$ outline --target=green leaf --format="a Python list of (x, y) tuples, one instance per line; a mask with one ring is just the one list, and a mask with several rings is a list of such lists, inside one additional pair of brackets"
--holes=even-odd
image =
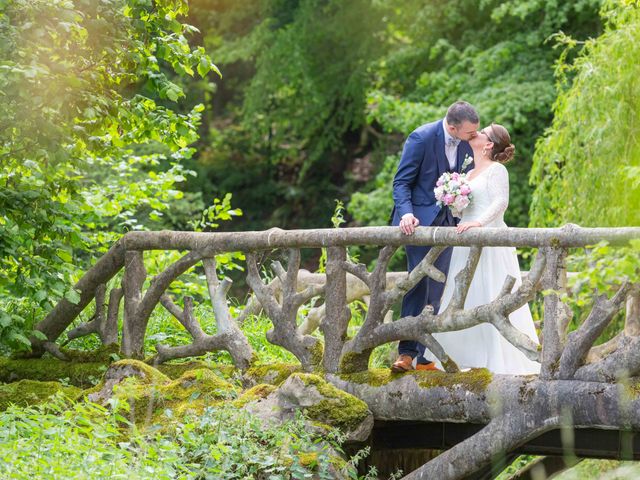
[(31, 347), (31, 343), (29, 339), (24, 335), (14, 330), (13, 330), (8, 333), (7, 339), (9, 343), (19, 345), (23, 347)]
[(48, 337), (42, 332), (38, 330), (32, 330), (31, 335), (37, 339), (43, 341), (47, 341), (48, 339)]
[(79, 303), (81, 298), (79, 293), (78, 291), (74, 289), (70, 289), (65, 292), (64, 297), (68, 301), (73, 304), (77, 304)]
[(211, 66), (209, 61), (207, 57), (203, 56), (204, 57), (201, 57), (199, 62), (197, 66), (197, 70), (200, 76), (204, 78), (211, 70)]
[(65, 250), (60, 249), (58, 250), (57, 251), (57, 256), (62, 260), (68, 263), (72, 263), (73, 258), (71, 254)]

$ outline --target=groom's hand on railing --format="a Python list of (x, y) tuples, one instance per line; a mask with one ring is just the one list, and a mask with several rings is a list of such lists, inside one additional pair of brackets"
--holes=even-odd
[(399, 225), (401, 231), (406, 235), (412, 235), (415, 231), (416, 228), (419, 224), (419, 219), (415, 217), (410, 213), (406, 213), (401, 219)]

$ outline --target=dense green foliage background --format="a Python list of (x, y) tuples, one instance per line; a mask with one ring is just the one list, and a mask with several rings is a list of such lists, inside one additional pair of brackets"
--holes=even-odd
[[(602, 12), (608, 27), (601, 37), (587, 42), (583, 49), (583, 55), (570, 65), (561, 62), (558, 67), (558, 77), (565, 87), (555, 102), (553, 123), (547, 134), (537, 145), (531, 179), (537, 187), (532, 201), (531, 226), (556, 226), (569, 222), (587, 226), (617, 226), (640, 225), (640, 141), (637, 133), (640, 123), (640, 66), (637, 47), (640, 43), (640, 10), (637, 2), (610, 2)], [(575, 43), (569, 38), (567, 48), (575, 47)]]
[[(554, 121), (536, 147), (530, 181), (537, 186), (532, 198), (530, 225), (535, 227), (560, 226), (568, 222), (590, 227), (640, 226), (640, 144), (636, 132), (640, 118), (640, 65), (637, 61), (640, 32), (640, 4), (636, 1), (606, 1), (602, 10), (606, 30), (600, 37), (588, 41), (581, 47), (581, 55), (573, 62), (567, 63), (563, 55), (556, 69), (560, 92), (554, 105)], [(581, 273), (571, 278), (572, 294), (564, 299), (573, 309), (572, 327), (577, 327), (589, 313), (593, 300), (593, 292), (605, 292), (610, 296), (623, 282), (640, 282), (640, 241), (634, 240), (628, 248), (613, 248), (603, 243), (587, 251), (573, 252), (568, 261), (568, 270)], [(624, 315), (618, 315), (600, 337), (599, 342), (608, 340), (621, 331), (624, 325)], [(576, 39), (565, 38), (565, 52), (576, 48)]]
[(194, 1), (193, 12), (205, 34), (204, 41), (225, 74), (215, 95), (215, 119), (210, 133), (214, 140), (211, 152), (200, 155), (200, 164), (217, 192), (232, 191), (236, 202), (247, 214), (235, 228), (327, 226), (335, 197), (348, 202), (348, 211), (359, 224), (386, 224), (391, 207), (391, 180), (404, 139), (418, 125), (441, 118), (449, 104), (463, 97), (478, 108), (483, 123), (500, 122), (510, 130), (519, 155), (510, 167), (512, 190), (508, 224), (526, 226), (531, 189), (528, 179), (535, 142), (550, 123), (556, 93), (553, 66), (561, 51), (551, 36), (561, 31), (580, 40), (600, 34), (599, 0), (568, 2), (457, 0), (445, 2), (406, 0), (396, 1), (270, 0), (258, 2)]

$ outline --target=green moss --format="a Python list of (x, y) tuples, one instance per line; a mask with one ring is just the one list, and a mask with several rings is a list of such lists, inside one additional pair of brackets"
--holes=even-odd
[(111, 392), (104, 382), (109, 381), (103, 378), (98, 385), (82, 392), (82, 398), (89, 399), (89, 395), (100, 393), (99, 398), (91, 397), (93, 401), (102, 402), (112, 397), (128, 405), (130, 420), (135, 423), (149, 423), (153, 412), (159, 402), (159, 387), (171, 382), (170, 378), (154, 368), (139, 360), (127, 359), (113, 363), (110, 367), (107, 376), (114, 371), (126, 370), (126, 377), (121, 381), (112, 387)]
[(235, 397), (237, 392), (235, 387), (218, 376), (212, 370), (202, 368), (186, 372), (179, 378), (170, 383), (159, 388), (159, 393), (164, 405), (181, 415), (189, 411), (197, 413), (202, 413), (206, 407)]
[(43, 381), (55, 381), (64, 379), (70, 384), (81, 387), (87, 387), (95, 384), (105, 372), (107, 368), (107, 364), (103, 362), (83, 362), (81, 363), (61, 361), (56, 359), (39, 358), (35, 359), (18, 359), (0, 358), (0, 382), (7, 383), (24, 379)]
[[(317, 468), (319, 460), (319, 456), (318, 452), (306, 452), (304, 453), (299, 453), (298, 458), (301, 465), (313, 471)], [(338, 471), (341, 470), (347, 466), (346, 460), (337, 455), (329, 455), (329, 461)]]
[(452, 387), (456, 385), (462, 385), (466, 388), (474, 392), (479, 393), (484, 392), (492, 380), (492, 374), (486, 369), (472, 369), (466, 372), (450, 373), (439, 371), (418, 371), (414, 370), (406, 373), (394, 373), (387, 369), (371, 369), (369, 370), (355, 373), (339, 375), (343, 380), (359, 384), (365, 384), (377, 387), (383, 386), (406, 375), (410, 375), (414, 376), (419, 385), (424, 388), (443, 387)]
[(109, 345), (105, 345), (95, 350), (89, 351), (61, 348), (61, 351), (70, 361), (84, 363), (89, 363), (98, 362), (107, 364), (119, 358), (120, 346), (117, 344), (113, 344)]
[(312, 348), (312, 357), (311, 361), (314, 366), (321, 366), (323, 362), (324, 350), (324, 346), (322, 342), (318, 340)]
[(340, 376), (343, 380), (360, 384), (366, 384), (377, 387), (385, 385), (397, 379), (401, 378), (404, 374), (402, 373), (394, 373), (389, 369), (381, 369), (371, 369), (354, 373), (342, 374)]
[(169, 377), (158, 370), (142, 361), (133, 359), (125, 359), (114, 363), (109, 367), (112, 369), (116, 369), (130, 367), (140, 374), (136, 376), (142, 379), (142, 384), (152, 384), (156, 385), (168, 383), (171, 379)]
[(348, 462), (343, 458), (337, 455), (331, 455), (329, 458), (330, 463), (337, 469), (340, 471), (344, 469), (347, 465)]
[(237, 369), (233, 365), (217, 364), (212, 365), (203, 361), (198, 360), (185, 363), (170, 363), (155, 365), (154, 367), (166, 375), (173, 379), (177, 379), (178, 378), (188, 371), (203, 368), (208, 369), (219, 374), (223, 378), (228, 379), (232, 378)]
[(274, 385), (266, 384), (259, 384), (244, 392), (238, 399), (234, 401), (234, 406), (240, 408), (244, 407), (248, 403), (261, 399), (266, 398), (270, 394), (278, 388)]
[(20, 381), (3, 385), (0, 385), (0, 411), (5, 409), (12, 404), (23, 406), (38, 404), (43, 402), (56, 393), (61, 392), (66, 396), (70, 398), (76, 398), (80, 393), (80, 389), (73, 386), (65, 386), (58, 382), (52, 381), (43, 382), (32, 380), (20, 380)]
[(461, 386), (470, 391), (477, 393), (484, 393), (492, 380), (492, 374), (486, 369), (472, 369), (465, 372), (449, 373), (438, 371), (412, 371), (408, 373), (415, 376), (418, 385), (424, 388), (433, 388), (437, 387), (452, 388), (456, 386)]
[(310, 423), (312, 426), (326, 434), (327, 434), (335, 430), (335, 428), (328, 424), (317, 421), (311, 420)]
[(353, 352), (348, 352), (340, 358), (339, 371), (344, 373), (349, 374), (357, 372), (360, 369), (355, 366), (355, 361), (360, 355)]
[(194, 394), (197, 393), (216, 399), (228, 398), (230, 393), (236, 393), (235, 387), (221, 378), (212, 371), (205, 368), (201, 368), (185, 372), (182, 376), (165, 386), (161, 387), (161, 390), (166, 397), (183, 399), (187, 399)]
[(251, 361), (250, 359), (249, 365), (251, 366), (259, 364), (261, 359), (259, 355), (254, 351), (252, 353)]
[(167, 424), (165, 415), (183, 415), (188, 412), (197, 414), (201, 414), (206, 407), (220, 403), (234, 397), (236, 393), (235, 387), (221, 378), (208, 368), (201, 368), (185, 372), (181, 377), (172, 381), (166, 376), (152, 367), (136, 360), (128, 360), (117, 363), (125, 366), (129, 364), (138, 368), (140, 363), (145, 365), (144, 376), (131, 376), (114, 387), (113, 397), (128, 403), (130, 412), (130, 420), (138, 424)]
[(318, 452), (306, 452), (304, 453), (299, 453), (298, 456), (301, 465), (308, 468), (313, 469), (318, 465)]
[(263, 365), (257, 365), (250, 368), (244, 375), (252, 379), (258, 384), (263, 383), (274, 385), (279, 385), (287, 379), (292, 374), (296, 372), (300, 372), (302, 369), (299, 364), (267, 364)]
[(328, 424), (341, 430), (346, 431), (354, 429), (364, 421), (369, 414), (368, 406), (359, 399), (343, 391), (328, 383), (318, 375), (308, 374), (296, 373), (292, 375), (298, 378), (306, 385), (315, 387), (321, 395), (326, 398), (317, 404), (306, 409), (307, 414), (312, 420)]

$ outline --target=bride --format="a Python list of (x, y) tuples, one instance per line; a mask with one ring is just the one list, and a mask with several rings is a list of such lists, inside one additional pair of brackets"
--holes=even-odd
[[(508, 173), (503, 164), (512, 158), (515, 150), (507, 130), (500, 125), (494, 124), (479, 131), (476, 137), (469, 141), (472, 148), (475, 168), (467, 175), (472, 191), (472, 201), (462, 214), (461, 223), (456, 227), (459, 234), (476, 227), (491, 227), (506, 228), (503, 215), (508, 205), (509, 192)], [(483, 323), (463, 330), (434, 334), (435, 338), (460, 368), (487, 368), (494, 373), (507, 374), (524, 374), (539, 373), (540, 364), (529, 359), (505, 339), (492, 324)], [(468, 309), (489, 303), (497, 297), (508, 274), (517, 279), (514, 289), (521, 285), (520, 271), (515, 247), (484, 247), (482, 252), (463, 308)], [(465, 267), (470, 247), (454, 247), (449, 270), (442, 298), (440, 311), (444, 311), (453, 296), (455, 275)], [(529, 308), (526, 304), (509, 315), (510, 323), (538, 344), (538, 340)]]

